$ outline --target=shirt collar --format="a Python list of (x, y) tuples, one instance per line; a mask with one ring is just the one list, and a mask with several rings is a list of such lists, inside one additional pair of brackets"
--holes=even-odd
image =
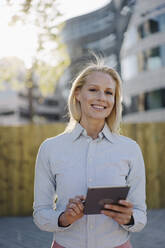
[(102, 132), (105, 138), (112, 143), (115, 143), (116, 139), (116, 137), (115, 139), (116, 134), (112, 133), (110, 129), (107, 124), (108, 123), (105, 123), (104, 128), (103, 127)]
[(74, 141), (81, 135), (84, 129), (80, 124), (80, 123), (77, 122), (74, 128), (71, 133), (73, 140)]
[[(101, 138), (102, 140), (103, 136), (109, 141), (112, 143), (115, 143), (115, 134), (112, 133), (109, 128), (106, 122), (104, 126), (104, 127), (101, 132), (100, 132), (98, 136), (100, 140)], [(73, 141), (74, 141), (82, 135), (87, 136), (87, 132), (86, 132), (85, 128), (82, 127), (80, 123), (77, 122), (76, 125), (71, 134), (73, 139)]]

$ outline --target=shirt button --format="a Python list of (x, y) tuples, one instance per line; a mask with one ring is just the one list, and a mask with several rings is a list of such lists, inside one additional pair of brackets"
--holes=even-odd
[(90, 229), (93, 229), (93, 225), (90, 225)]
[(90, 182), (92, 182), (92, 179), (90, 178), (87, 180)]

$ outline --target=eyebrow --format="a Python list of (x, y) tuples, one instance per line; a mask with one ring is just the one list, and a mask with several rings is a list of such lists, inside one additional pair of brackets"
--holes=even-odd
[[(98, 85), (92, 83), (87, 86), (91, 86), (100, 87)], [(105, 88), (107, 89), (114, 90), (114, 88)]]

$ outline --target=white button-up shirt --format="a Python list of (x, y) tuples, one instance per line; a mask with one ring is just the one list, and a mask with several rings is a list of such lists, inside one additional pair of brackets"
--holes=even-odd
[[(45, 140), (41, 145), (37, 156), (35, 172), (34, 205), (34, 221), (39, 228), (46, 231), (54, 232), (54, 239), (58, 243), (66, 248), (111, 248), (125, 243), (129, 238), (131, 232), (138, 232), (143, 228), (146, 222), (145, 185), (145, 172), (144, 163), (141, 151), (137, 143), (131, 139), (123, 136), (111, 133), (106, 123), (103, 129), (95, 140), (88, 136), (86, 131), (78, 122), (72, 132), (68, 133), (63, 133), (55, 137)], [(93, 215), (85, 215), (80, 219), (76, 221), (68, 227), (58, 227), (58, 217), (65, 209), (68, 202), (69, 198), (73, 198), (77, 195), (86, 195), (88, 186), (122, 186), (127, 184), (131, 186), (127, 199), (133, 203), (133, 208), (134, 226), (120, 225), (111, 218), (103, 214)], [(57, 195), (56, 207), (54, 204), (55, 195)]]

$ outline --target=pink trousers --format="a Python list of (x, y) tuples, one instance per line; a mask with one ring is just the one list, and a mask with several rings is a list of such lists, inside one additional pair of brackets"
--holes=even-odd
[[(130, 241), (128, 241), (122, 245), (115, 247), (116, 248), (132, 248)], [(64, 248), (64, 247), (58, 244), (54, 241), (52, 244), (51, 248)]]

